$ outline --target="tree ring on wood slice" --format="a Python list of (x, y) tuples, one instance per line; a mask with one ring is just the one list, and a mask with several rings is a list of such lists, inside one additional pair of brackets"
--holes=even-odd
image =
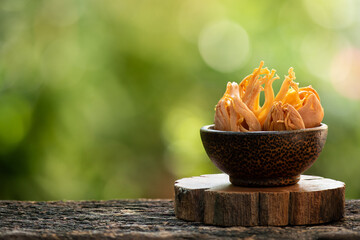
[(230, 183), (228, 175), (224, 174), (211, 174), (188, 178), (183, 178), (175, 182), (175, 216), (184, 220), (202, 222), (206, 224), (224, 226), (275, 226), (298, 225), (308, 225), (325, 223), (338, 220), (344, 217), (345, 197), (345, 184), (342, 182), (326, 178), (315, 176), (301, 175), (299, 182), (293, 185), (280, 187), (265, 187), (261, 188), (234, 186)]

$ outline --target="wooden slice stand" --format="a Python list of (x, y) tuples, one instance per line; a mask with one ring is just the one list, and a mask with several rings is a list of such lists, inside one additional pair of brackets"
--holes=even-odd
[(345, 184), (342, 182), (320, 177), (314, 176), (301, 175), (300, 181), (294, 185), (282, 187), (259, 188), (239, 187), (232, 185), (227, 174), (210, 174), (196, 177), (180, 179), (175, 182), (175, 213), (178, 218), (190, 221), (204, 222), (206, 224), (225, 226), (275, 226), (298, 225), (307, 225), (324, 223), (341, 219), (344, 215), (345, 197)]

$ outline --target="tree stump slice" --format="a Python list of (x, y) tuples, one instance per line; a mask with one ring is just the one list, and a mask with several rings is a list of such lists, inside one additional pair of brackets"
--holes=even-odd
[(275, 226), (298, 225), (309, 225), (325, 223), (338, 220), (344, 217), (345, 199), (345, 184), (342, 182), (326, 178), (315, 176), (301, 175), (300, 180), (297, 184), (289, 186), (279, 187), (258, 188), (242, 187), (232, 185), (227, 174), (210, 174), (195, 177), (180, 179), (175, 182), (175, 213), (176, 217), (184, 220), (200, 222), (211, 225), (228, 226)]

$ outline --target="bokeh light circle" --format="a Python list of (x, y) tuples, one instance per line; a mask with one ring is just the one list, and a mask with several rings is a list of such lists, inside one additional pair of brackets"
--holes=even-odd
[(304, 0), (304, 4), (309, 15), (314, 22), (323, 27), (331, 29), (339, 29), (343, 28), (348, 27), (355, 21), (356, 9), (354, 5), (354, 0), (333, 0), (329, 1), (325, 0), (319, 0), (315, 1), (311, 0)]
[(250, 47), (248, 35), (246, 31), (238, 24), (234, 22), (226, 20), (222, 20), (213, 23), (205, 27), (202, 31), (199, 38), (199, 50), (203, 59), (209, 66), (218, 71), (223, 72), (231, 72), (235, 71), (243, 66), (248, 58)]
[(359, 80), (360, 72), (360, 49), (356, 48), (348, 48), (341, 51), (337, 54), (333, 60), (331, 70), (331, 81), (334, 87), (339, 93), (345, 97), (352, 99), (360, 100), (360, 78)]
[(325, 32), (311, 32), (304, 38), (299, 49), (301, 57), (307, 68), (313, 75), (318, 77), (321, 79), (328, 81), (330, 75), (330, 71), (332, 60), (334, 57), (341, 49), (348, 48), (350, 45), (349, 41), (344, 37), (340, 35), (336, 35), (331, 33)]

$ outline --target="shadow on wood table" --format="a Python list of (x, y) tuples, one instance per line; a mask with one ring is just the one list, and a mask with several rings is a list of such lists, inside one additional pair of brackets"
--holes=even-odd
[(218, 227), (206, 225), (199, 223), (188, 222), (177, 219), (174, 214), (173, 201), (169, 200), (157, 200), (140, 199), (134, 200), (90, 201), (75, 201), (35, 202), (13, 201), (0, 201), (0, 239), (114, 239), (118, 238), (127, 239), (216, 239), (221, 237), (228, 238), (269, 239), (360, 239), (360, 200), (351, 200), (346, 202), (346, 217), (340, 221), (328, 224), (312, 226), (262, 227)]

